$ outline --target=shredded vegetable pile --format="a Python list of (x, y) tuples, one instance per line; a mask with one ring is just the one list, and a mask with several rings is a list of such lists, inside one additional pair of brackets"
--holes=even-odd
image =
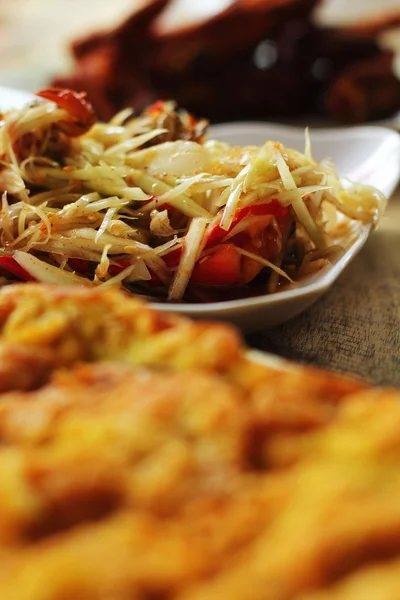
[(174, 301), (202, 301), (232, 298), (245, 294), (275, 292), (284, 284), (322, 267), (339, 249), (334, 237), (340, 223), (378, 222), (385, 206), (385, 198), (376, 189), (359, 185), (343, 185), (329, 162), (318, 164), (313, 160), (308, 135), (304, 154), (269, 140), (261, 147), (233, 147), (217, 141), (204, 139), (207, 123), (175, 108), (173, 103), (159, 101), (138, 117), (128, 110), (118, 114), (108, 123), (97, 123), (92, 109), (82, 94), (67, 90), (49, 89), (38, 93), (39, 98), (29, 106), (3, 115), (0, 128), (0, 190), (2, 202), (0, 224), (0, 267), (4, 282), (34, 280), (49, 283), (107, 286), (117, 285), (152, 298)]

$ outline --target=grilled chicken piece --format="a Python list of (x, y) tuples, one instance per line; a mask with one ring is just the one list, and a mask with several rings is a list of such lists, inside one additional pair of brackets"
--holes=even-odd
[(265, 38), (274, 37), (281, 28), (288, 20), (308, 16), (320, 0), (232, 0), (225, 9), (218, 13), (208, 20), (197, 22), (178, 28), (167, 20), (168, 11), (161, 12), (151, 27), (151, 32), (160, 49), (155, 57), (155, 69), (175, 72), (188, 68), (200, 58), (209, 57), (219, 62), (233, 59), (252, 48), (261, 40)]
[(359, 123), (374, 119), (383, 119), (400, 110), (400, 80), (393, 76), (393, 56), (391, 52), (385, 52), (372, 59), (357, 62), (342, 70), (338, 76), (327, 89), (325, 96), (325, 103), (330, 113), (337, 121), (349, 123)]
[[(193, 81), (207, 88), (209, 96), (213, 94), (213, 85), (219, 80), (224, 80), (223, 74), (228, 64), (237, 59), (247, 67), (258, 42), (267, 36), (274, 35), (291, 16), (307, 18), (319, 0), (232, 0), (224, 3), (224, 8), (209, 20), (197, 22), (177, 30), (166, 26), (162, 9), (172, 4), (166, 0), (153, 0), (113, 31), (95, 35), (77, 41), (72, 47), (76, 62), (76, 72), (69, 77), (57, 78), (54, 83), (58, 86), (87, 91), (89, 98), (103, 119), (108, 119), (118, 110), (130, 104), (140, 111), (160, 98), (175, 98), (178, 105), (192, 111), (199, 106), (199, 102), (187, 105), (183, 102)], [(175, 85), (175, 77), (188, 81), (181, 97), (179, 84)], [(208, 116), (209, 101), (196, 114)], [(220, 96), (219, 106), (226, 106), (226, 88), (223, 100)], [(255, 97), (256, 93), (250, 89), (247, 95)], [(240, 80), (235, 82), (235, 89), (240, 84)], [(186, 2), (189, 9), (194, 3)], [(230, 100), (236, 105), (232, 94)], [(275, 93), (279, 95), (279, 85)], [(214, 118), (214, 110), (209, 115)]]
[[(399, 14), (392, 14), (354, 26), (339, 28), (319, 28), (312, 21), (313, 10), (320, 0), (220, 0), (211, 4), (194, 3), (189, 0), (150, 0), (116, 29), (80, 40), (73, 45), (76, 67), (73, 75), (55, 80), (58, 86), (87, 91), (101, 118), (108, 119), (120, 109), (130, 105), (139, 111), (160, 98), (176, 100), (178, 106), (214, 121), (295, 116), (316, 113), (321, 113), (348, 122), (389, 116), (400, 108), (400, 95), (393, 65), (393, 55), (379, 46), (378, 35), (399, 21)], [(376, 95), (374, 87), (367, 84), (365, 75), (357, 76), (358, 63), (364, 74), (370, 69), (374, 70), (373, 80), (381, 90), (381, 98)], [(383, 69), (383, 76), (376, 80), (379, 64)]]

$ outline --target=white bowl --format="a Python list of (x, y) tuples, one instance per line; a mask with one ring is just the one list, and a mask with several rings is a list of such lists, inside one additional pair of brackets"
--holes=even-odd
[[(151, 303), (153, 307), (163, 311), (175, 312), (202, 319), (231, 321), (246, 331), (250, 332), (277, 325), (297, 315), (309, 307), (326, 292), (347, 265), (358, 253), (366, 241), (371, 230), (371, 226), (363, 226), (357, 239), (338, 261), (312, 277), (303, 280), (296, 288), (283, 291), (275, 294), (237, 300), (200, 304), (175, 303), (177, 304)], [(352, 180), (373, 185), (389, 197), (393, 192), (400, 178), (400, 135), (394, 131), (383, 127), (367, 126), (333, 129), (317, 129), (311, 131), (313, 155), (316, 159), (331, 158), (335, 164), (339, 174)], [(279, 141), (286, 146), (302, 150), (304, 146), (304, 129), (261, 122), (229, 123), (211, 127), (210, 136), (227, 142), (233, 145), (263, 144), (268, 138)], [(0, 87), (0, 112), (13, 108), (20, 107), (33, 98), (29, 93)]]

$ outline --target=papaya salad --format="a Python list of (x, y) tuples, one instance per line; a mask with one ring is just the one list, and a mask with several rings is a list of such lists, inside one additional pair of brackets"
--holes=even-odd
[(345, 223), (377, 223), (385, 207), (385, 199), (377, 189), (355, 184), (344, 185), (329, 162), (319, 164), (313, 159), (307, 133), (304, 153), (283, 147), (279, 142), (267, 141), (263, 146), (232, 147), (225, 143), (205, 138), (207, 123), (182, 110), (177, 110), (173, 102), (158, 101), (138, 116), (131, 109), (120, 112), (108, 123), (98, 122), (83, 93), (51, 88), (37, 93), (37, 99), (23, 109), (10, 111), (0, 117), (0, 185), (1, 207), (0, 230), (0, 272), (2, 284), (19, 281), (106, 286), (118, 285), (129, 291), (160, 300), (194, 302), (235, 298), (245, 295), (276, 292), (284, 284), (323, 267), (340, 248), (334, 232)]

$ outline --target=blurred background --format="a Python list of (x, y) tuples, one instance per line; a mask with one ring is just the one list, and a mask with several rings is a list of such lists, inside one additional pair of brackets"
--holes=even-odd
[(214, 121), (241, 119), (289, 120), (312, 116), (333, 122), (352, 123), (389, 119), (395, 124), (400, 105), (400, 0), (95, 0), (2, 0), (0, 6), (0, 84), (31, 91), (52, 84), (86, 90), (101, 117), (106, 119), (128, 104), (139, 110), (159, 98), (175, 98), (179, 105)]

